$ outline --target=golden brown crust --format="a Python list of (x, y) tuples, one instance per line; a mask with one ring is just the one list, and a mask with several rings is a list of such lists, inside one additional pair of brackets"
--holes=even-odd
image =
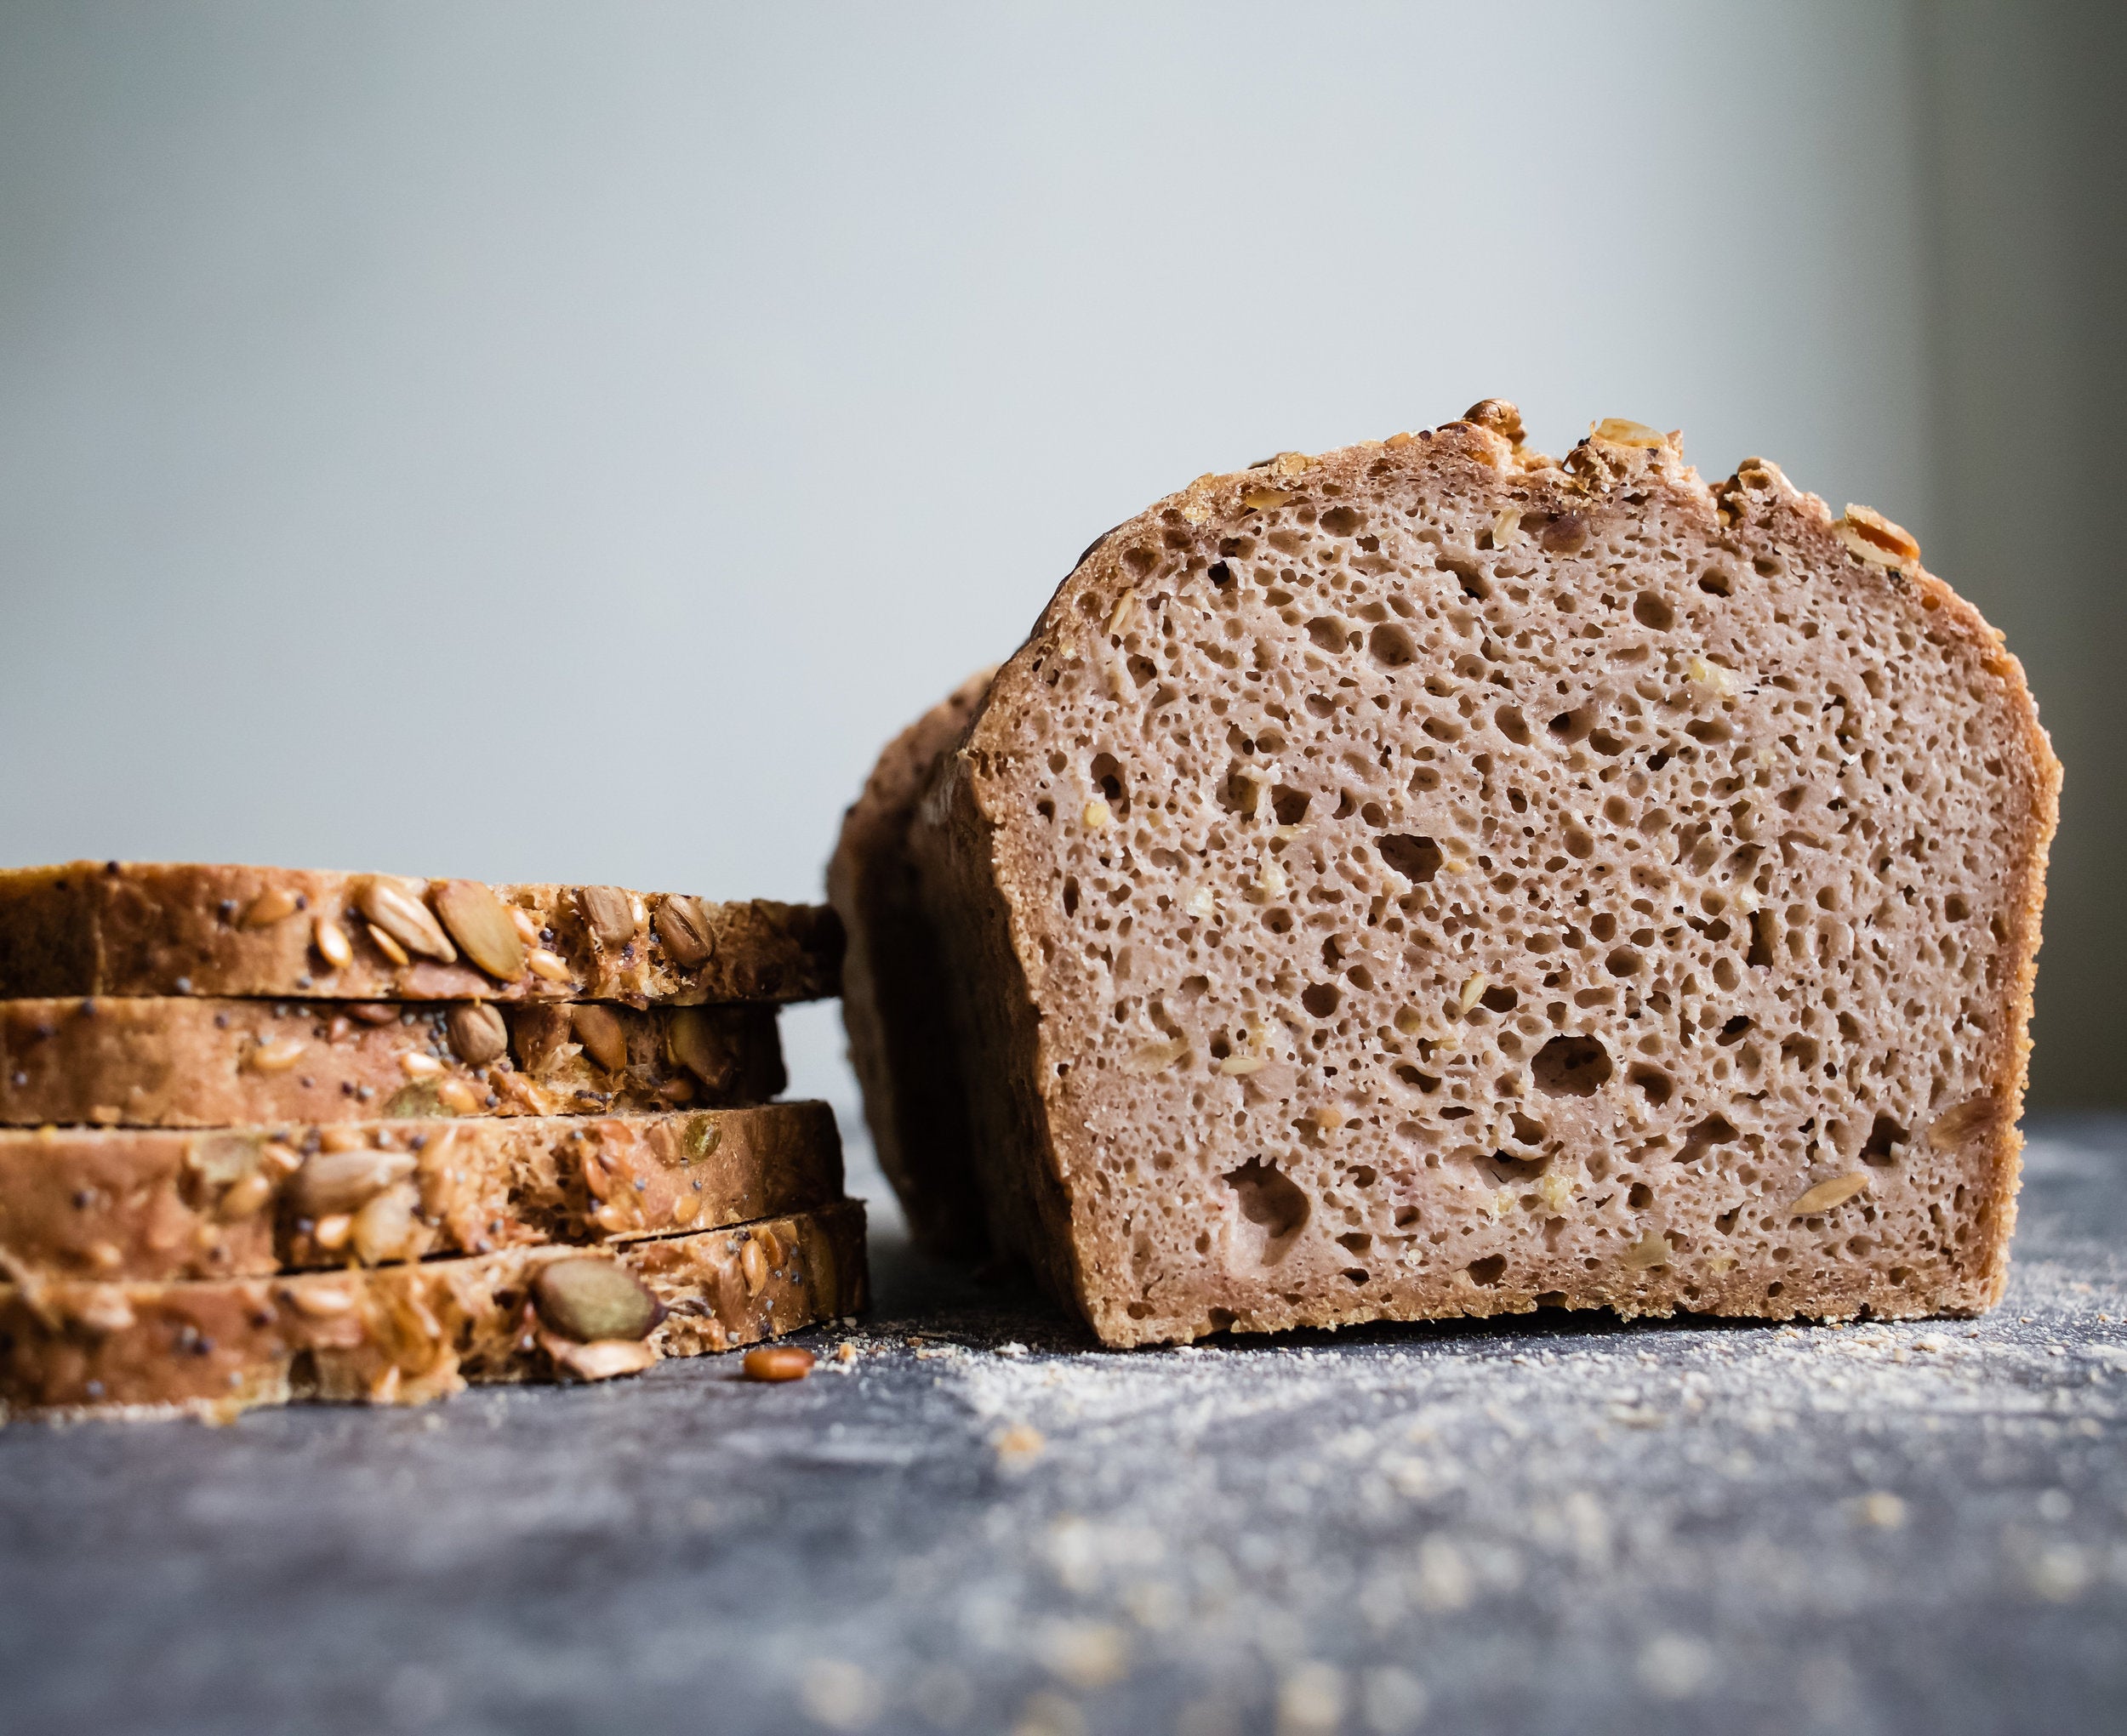
[[(610, 887), (432, 882), (376, 875), (235, 865), (77, 862), (0, 873), (0, 998), (185, 995), (416, 1000), (611, 999), (637, 1005), (804, 1001), (836, 993), (841, 942), (839, 922), (825, 908), (756, 901), (728, 904)], [(425, 953), (374, 919), (378, 889), (401, 893), (431, 919), (444, 946)], [(467, 914), (479, 914), (483, 897), (498, 902), (508, 925), (498, 947), (466, 942)], [(459, 888), (465, 903), (453, 912), (445, 888)]]
[[(480, 1115), (631, 1113), (767, 1101), (785, 1084), (773, 1009), (760, 1007), (611, 1008), (528, 1004), (508, 1012), (509, 1050), (493, 1054), (466, 1034), (464, 1004), (396, 1008), (367, 1003), (88, 998), (0, 1002), (0, 1124), (212, 1127)], [(599, 1064), (596, 1050), (609, 1039), (611, 1066)], [(503, 1016), (481, 1008), (499, 1039)]]
[(178, 1409), (222, 1418), (248, 1407), (305, 1399), (416, 1404), (459, 1390), (465, 1384), (625, 1373), (664, 1357), (722, 1352), (861, 1310), (866, 1297), (862, 1205), (847, 1200), (807, 1213), (713, 1232), (621, 1244), (609, 1256), (647, 1287), (664, 1311), (644, 1340), (577, 1343), (556, 1330), (531, 1303), (532, 1281), (545, 1266), (608, 1257), (566, 1247), (541, 1247), (351, 1272), (171, 1284), (88, 1284), (52, 1279), (0, 1287), (0, 1400), (14, 1411)]
[(825, 1104), (805, 1102), (658, 1115), (421, 1120), (208, 1130), (43, 1129), (0, 1132), (0, 1274), (145, 1283), (269, 1276), (283, 1270), (380, 1264), (545, 1243), (589, 1244), (693, 1232), (818, 1207), (840, 1196), (842, 1177), (836, 1126)]
[(936, 1256), (966, 1257), (979, 1254), (985, 1242), (981, 1203), (973, 1181), (964, 1084), (948, 1021), (939, 945), (924, 908), (907, 840), (918, 800), (942, 756), (962, 734), (986, 692), (994, 669), (984, 669), (888, 743), (844, 822), (827, 876), (829, 897), (849, 938), (843, 970), (842, 1011), (853, 1065), (858, 1076), (875, 1150), (903, 1205), (917, 1245)]
[[(995, 1236), (1032, 1261), (1051, 1289), (1111, 1344), (1130, 1344), (1231, 1324), (1245, 1329), (1516, 1311), (1543, 1302), (1657, 1314), (1679, 1309), (1775, 1317), (1973, 1311), (1993, 1305), (2005, 1282), (2030, 1009), (2047, 850), (2057, 813), (2059, 773), (2019, 667), (1977, 612), (1921, 567), (1895, 529), (1873, 515), (1835, 521), (1822, 502), (1793, 490), (1771, 466), (1752, 461), (1718, 492), (1708, 490), (1662, 436), (1613, 424), (1560, 464), (1521, 450), (1496, 414), (1307, 459), (1294, 453), (1240, 475), (1205, 477), (1103, 539), (1057, 593), (1026, 644), (998, 673), (984, 711), (942, 773), (912, 839), (947, 949), (971, 1079), (981, 1177)], [(1712, 1278), (1656, 1264), (1645, 1270), (1595, 1272), (1543, 1289), (1415, 1286), (1393, 1295), (1278, 1294), (1259, 1284), (1218, 1298), (1195, 1325), (1131, 1301), (1123, 1214), (1095, 1205), (1095, 1189), (1114, 1184), (1092, 1141), (1058, 1026), (1080, 1016), (1079, 985), (1049, 924), (1057, 872), (1013, 778), (1030, 751), (1024, 721), (1044, 715), (1055, 669), (1108, 656), (1103, 626), (1129, 608), (1149, 549), (1191, 550), (1214, 561), (1220, 532), (1301, 496), (1359, 498), (1381, 477), (1482, 496), (1500, 479), (1553, 524), (1656, 495), (1711, 538), (1727, 534), (1740, 554), (1795, 549), (1951, 662), (1984, 672), (1974, 697), (2008, 720), (2022, 755), (2000, 774), (2021, 793), (2003, 848), (2015, 865), (2015, 912), (1999, 949), (2009, 968), (1988, 1041), (1988, 1135), (1970, 1172), (1991, 1181), (1959, 1213), (1972, 1230), (1948, 1257), (1894, 1284), (1862, 1264), (1802, 1285), (1746, 1269)]]

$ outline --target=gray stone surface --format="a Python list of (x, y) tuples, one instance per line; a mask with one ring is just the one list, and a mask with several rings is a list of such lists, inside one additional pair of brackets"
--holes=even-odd
[(1543, 1316), (1480, 1326), (1388, 1329), (1160, 1352), (1099, 1353), (1025, 1297), (979, 1289), (914, 1262), (890, 1232), (875, 1247), (880, 1309), (847, 1338), (855, 1358), (784, 1388), (743, 1384), (727, 1363), (670, 1364), (607, 1387), (474, 1392), (423, 1413), (322, 1409), (253, 1414), (231, 1427), (19, 1425), (0, 1431), (0, 1726), (9, 1731), (971, 1731), (1182, 1733), (1366, 1731), (2083, 1732), (2127, 1725), (2127, 1120), (2048, 1124), (2033, 1141), (2010, 1301), (1985, 1322), (1798, 1329)]

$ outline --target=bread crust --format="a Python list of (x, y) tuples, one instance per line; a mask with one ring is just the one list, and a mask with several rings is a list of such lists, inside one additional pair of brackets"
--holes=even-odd
[(940, 942), (925, 908), (908, 838), (918, 802), (939, 760), (964, 732), (987, 691), (995, 667), (983, 669), (890, 742), (846, 817), (827, 873), (828, 896), (848, 938), (842, 974), (842, 1016), (875, 1153), (899, 1198), (918, 1247), (936, 1257), (971, 1258), (984, 1250), (986, 1232), (969, 1148), (966, 1084), (948, 1020)]
[(699, 1231), (816, 1208), (840, 1197), (843, 1177), (834, 1114), (823, 1102), (652, 1115), (420, 1120), (202, 1130), (55, 1128), (0, 1132), (0, 1274), (108, 1282), (163, 1282), (271, 1276), (281, 1271), (385, 1264), (546, 1243), (589, 1244)]
[[(364, 908), (365, 893), (381, 882), (436, 915), (437, 891), (448, 883), (338, 872), (228, 865), (80, 862), (0, 872), (0, 998), (184, 995), (409, 1000), (612, 999), (637, 1005), (809, 1001), (836, 993), (841, 946), (840, 923), (827, 908), (761, 901), (721, 904), (681, 896), (541, 883), (479, 888), (522, 918), (518, 966), (507, 976), (482, 970), (455, 939), (448, 960), (400, 947), (395, 960)], [(335, 934), (346, 950), (342, 965), (327, 954)]]
[[(860, 1311), (866, 1301), (863, 1206), (844, 1200), (813, 1211), (707, 1232), (623, 1244), (609, 1253), (550, 1245), (355, 1272), (178, 1284), (93, 1284), (47, 1279), (0, 1286), (0, 1402), (13, 1412), (192, 1413), (221, 1420), (247, 1408), (299, 1399), (403, 1404), (425, 1403), (474, 1383), (604, 1377), (670, 1357), (727, 1351)], [(558, 1333), (530, 1301), (533, 1278), (553, 1262), (609, 1259), (633, 1274), (662, 1307), (646, 1339), (579, 1343)]]
[(465, 1059), (467, 1039), (449, 1003), (400, 1009), (373, 1004), (189, 999), (88, 999), (0, 1001), (0, 1125), (73, 1124), (182, 1128), (424, 1118), (451, 1114), (505, 1116), (654, 1112), (684, 1107), (756, 1104), (776, 1096), (786, 1083), (772, 1009), (763, 1007), (598, 1008), (620, 1066), (603, 1066), (582, 1040), (584, 1008), (520, 1004), (507, 1016), (510, 1052)]
[[(1520, 449), (1510, 407), (1481, 406), (1467, 419), (1423, 433), (1200, 481), (1101, 539), (1061, 586), (1025, 644), (995, 676), (984, 709), (943, 766), (910, 838), (950, 967), (946, 975), (967, 1066), (979, 1179), (999, 1244), (1027, 1258), (1051, 1291), (1115, 1346), (1193, 1336), (1201, 1332), (1519, 1311), (1548, 1303), (1662, 1315), (1682, 1309), (1771, 1317), (1969, 1312), (1993, 1306), (2005, 1284), (2047, 851), (2057, 818), (2060, 773), (2018, 663), (1976, 611), (1911, 556), (1890, 561), (1857, 552), (1851, 526), (1759, 460), (1710, 491), (1662, 438), (1585, 441), (1563, 464)], [(1179, 551), (1200, 572), (1265, 503), (1364, 498), (1376, 486), (1485, 499), (1508, 486), (1549, 518), (1622, 510), (1651, 498), (1748, 559), (1792, 557), (1831, 572), (1941, 658), (1970, 669), (2021, 747), (2010, 771), (2018, 794), (2001, 818), (2013, 876), (1999, 954), (2007, 959), (1987, 1050), (1989, 1117), (1963, 1161), (1974, 1185), (1960, 1207), (1973, 1230), (1953, 1261), (1900, 1289), (1856, 1266), (1845, 1278), (1782, 1286), (1759, 1272), (1714, 1279), (1667, 1265), (1559, 1274), (1540, 1289), (1508, 1279), (1495, 1289), (1412, 1282), (1349, 1299), (1205, 1279), (1199, 1294), (1160, 1302), (1132, 1294), (1126, 1215), (1115, 1204), (1113, 1167), (1153, 1158), (1112, 1132), (1101, 1139), (1071, 1069), (1085, 1059), (1076, 981), (1063, 953), (1054, 902), (1060, 877), (1047, 826), (1034, 822), (1025, 787), (1055, 669), (1108, 657), (1103, 625), (1126, 615), (1154, 550)]]

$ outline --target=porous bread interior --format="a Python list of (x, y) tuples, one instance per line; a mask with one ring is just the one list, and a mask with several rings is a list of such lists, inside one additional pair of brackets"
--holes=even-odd
[[(1930, 575), (1857, 558), (1821, 503), (1753, 461), (1715, 498), (1668, 445), (1583, 444), (1563, 468), (1468, 424), (1200, 484), (1110, 535), (1064, 587), (993, 692), (933, 808), (961, 808), (960, 868), (994, 876), (1023, 984), (979, 983), (972, 1024), (1006, 1025), (1023, 995), (1022, 1047), (1018, 1148), (984, 1152), (999, 1227), (1116, 1344), (1376, 1318), (1493, 1312), (1547, 1303), (1764, 1315), (1915, 1314), (1991, 1305), (2006, 1269), (2032, 965), (2058, 775), (2017, 667), (1975, 612)], [(1853, 1191), (1843, 1203), (1797, 1215), (1797, 1202), (1827, 1181)]]

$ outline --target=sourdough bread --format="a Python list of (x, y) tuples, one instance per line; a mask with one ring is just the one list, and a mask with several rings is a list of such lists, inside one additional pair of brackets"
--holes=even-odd
[(589, 1380), (636, 1371), (662, 1358), (728, 1350), (858, 1311), (865, 1301), (863, 1207), (846, 1200), (809, 1212), (714, 1232), (625, 1244), (607, 1253), (550, 1246), (340, 1273), (161, 1284), (41, 1281), (0, 1286), (0, 1402), (16, 1410), (129, 1408), (185, 1409), (217, 1416), (296, 1398), (397, 1403), (425, 1403), (475, 1381), (515, 1381), (562, 1375)]
[(228, 865), (80, 862), (0, 873), (0, 997), (207, 995), (414, 1000), (579, 999), (676, 1005), (817, 999), (835, 993), (841, 941), (838, 922), (824, 908), (762, 902), (719, 904), (676, 894), (638, 894), (615, 887), (505, 885)]
[(111, 998), (0, 1001), (0, 1124), (80, 1124), (122, 1126), (226, 1127), (462, 1115), (539, 1115), (639, 1112), (766, 1101), (785, 1084), (773, 1009), (740, 1006), (639, 1010), (596, 1004), (435, 1004), (405, 1007), (366, 1003)]
[(928, 1254), (949, 1257), (978, 1253), (985, 1238), (980, 1203), (972, 1188), (965, 1085), (946, 1019), (938, 937), (922, 906), (907, 836), (925, 783), (943, 754), (962, 733), (987, 688), (995, 669), (981, 670), (888, 744), (844, 821), (827, 875), (828, 895), (848, 938), (842, 974), (842, 1014), (875, 1153), (906, 1212), (915, 1242)]
[(1924, 568), (1910, 537), (1865, 508), (1838, 516), (1760, 460), (1709, 490), (1662, 434), (1605, 422), (1560, 464), (1523, 449), (1513, 407), (1489, 402), (1441, 430), (1203, 479), (1103, 538), (1063, 585), (932, 784), (911, 834), (964, 1053), (978, 1173), (994, 1231), (1110, 1343), (1560, 1306), (1776, 1317), (1974, 1312), (2001, 1295), (2012, 1226), (2034, 959), (2059, 774), (2017, 663), (1978, 613)]
[(815, 1208), (840, 1196), (843, 1178), (835, 1118), (824, 1103), (804, 1102), (658, 1115), (418, 1120), (206, 1130), (54, 1128), (0, 1132), (0, 1275), (149, 1282), (252, 1277), (307, 1267), (374, 1265), (544, 1243), (588, 1244), (695, 1231)]

